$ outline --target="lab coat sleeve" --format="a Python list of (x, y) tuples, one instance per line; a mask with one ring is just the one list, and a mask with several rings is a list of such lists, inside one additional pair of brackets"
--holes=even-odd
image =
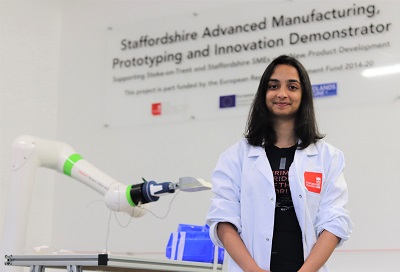
[(344, 241), (348, 240), (353, 228), (353, 224), (349, 216), (349, 213), (346, 209), (346, 205), (348, 201), (348, 191), (344, 175), (344, 169), (345, 165), (344, 156), (340, 150), (336, 149), (331, 159), (327, 161), (326, 169), (327, 169), (324, 185), (323, 185), (321, 201), (316, 220), (316, 229), (318, 236), (324, 229), (332, 233), (341, 239), (338, 245), (339, 247)]
[(240, 204), (240, 187), (241, 165), (241, 160), (240, 158), (237, 145), (227, 150), (221, 155), (212, 175), (212, 190), (214, 194), (207, 217), (207, 223), (210, 227), (210, 239), (218, 246), (223, 247), (223, 246), (217, 235), (217, 224), (220, 222), (229, 222), (235, 226), (240, 234), (241, 233)]

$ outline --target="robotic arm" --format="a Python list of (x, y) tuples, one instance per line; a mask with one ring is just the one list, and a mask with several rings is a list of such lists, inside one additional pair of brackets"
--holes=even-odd
[(141, 217), (146, 211), (139, 206), (158, 200), (160, 196), (173, 193), (177, 190), (190, 192), (211, 189), (211, 184), (204, 180), (190, 177), (180, 177), (178, 183), (167, 182), (157, 183), (153, 181), (130, 185), (126, 185), (117, 181), (96, 168), (83, 158), (71, 147), (65, 143), (43, 139), (25, 135), (18, 138), (12, 144), (12, 169), (9, 199), (6, 212), (1, 255), (8, 254), (18, 254), (25, 244), (27, 223), (29, 215), (29, 204), (31, 200), (31, 194), (37, 169), (41, 167), (53, 169), (81, 182), (104, 196), (106, 206), (113, 211), (125, 212), (134, 217)]

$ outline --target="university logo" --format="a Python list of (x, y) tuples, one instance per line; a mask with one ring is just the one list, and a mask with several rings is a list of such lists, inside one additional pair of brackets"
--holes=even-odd
[(322, 187), (322, 173), (312, 172), (304, 172), (304, 178), (305, 186), (309, 192), (313, 192), (319, 194), (320, 194)]

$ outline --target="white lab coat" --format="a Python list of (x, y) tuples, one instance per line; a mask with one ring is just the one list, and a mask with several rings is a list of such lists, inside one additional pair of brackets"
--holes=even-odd
[[(223, 246), (216, 233), (217, 222), (229, 222), (236, 226), (239, 234), (253, 258), (261, 268), (269, 270), (274, 223), (275, 202), (276, 198), (272, 171), (264, 148), (249, 145), (247, 139), (243, 139), (222, 153), (212, 176), (212, 189), (215, 194), (207, 216), (207, 223), (210, 227), (210, 236), (215, 245)], [(349, 217), (349, 213), (345, 208), (348, 199), (347, 186), (343, 175), (344, 163), (344, 157), (341, 151), (320, 139), (316, 144), (312, 144), (303, 150), (296, 150), (294, 160), (289, 170), (289, 180), (291, 193), (296, 215), (300, 225), (303, 237), (304, 257), (307, 258), (319, 235), (325, 229), (341, 238), (340, 245), (349, 238), (353, 226)], [(320, 193), (310, 192), (305, 185), (304, 172), (322, 173), (322, 186)], [(229, 272), (235, 272), (243, 271), (231, 258), (229, 264)], [(325, 265), (319, 270), (323, 272), (329, 271)]]

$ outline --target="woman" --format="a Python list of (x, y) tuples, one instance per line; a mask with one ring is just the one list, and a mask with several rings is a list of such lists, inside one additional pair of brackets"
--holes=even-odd
[(352, 224), (345, 206), (347, 202), (347, 186), (343, 175), (344, 165), (344, 157), (342, 152), (322, 140), (323, 136), (318, 132), (314, 111), (311, 85), (306, 69), (295, 59), (284, 55), (275, 59), (266, 69), (262, 77), (249, 114), (245, 137), (222, 154), (213, 173), (213, 187), (214, 197), (207, 218), (211, 238), (216, 245), (223, 247), (230, 256), (229, 271), (270, 271), (274, 272), (313, 271), (328, 271), (325, 264), (335, 248), (348, 239), (352, 229)]

